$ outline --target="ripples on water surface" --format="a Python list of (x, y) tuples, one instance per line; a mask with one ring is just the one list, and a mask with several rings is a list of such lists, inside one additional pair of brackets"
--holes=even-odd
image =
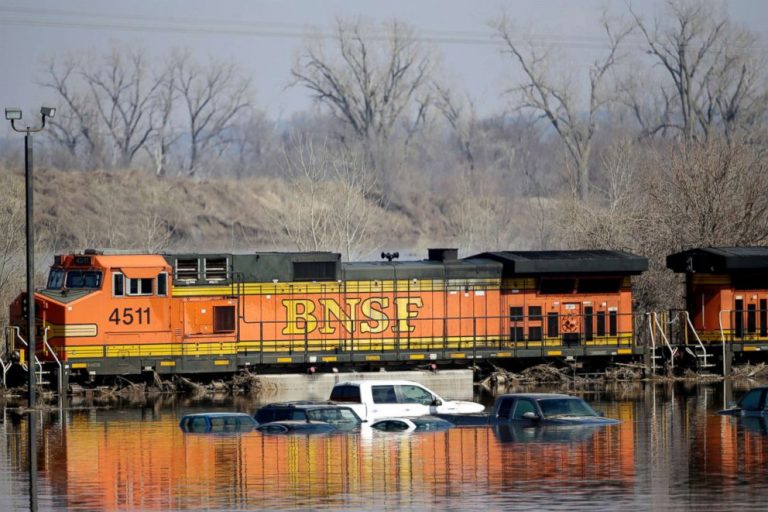
[[(760, 418), (748, 422), (715, 414), (725, 402), (742, 394), (720, 383), (695, 386), (676, 385), (623, 387), (582, 393), (599, 411), (623, 421), (619, 426), (568, 430), (457, 428), (442, 432), (414, 434), (374, 433), (322, 436), (263, 436), (256, 432), (237, 435), (183, 434), (177, 425), (182, 414), (203, 410), (254, 410), (258, 404), (243, 402), (190, 406), (167, 400), (140, 407), (58, 411), (38, 415), (38, 506), (40, 510), (185, 510), (278, 509), (421, 510), (425, 509), (498, 510), (506, 509), (605, 510), (734, 509), (763, 509), (768, 493), (768, 425)], [(0, 511), (29, 509), (27, 419), (6, 410), (0, 429)]]

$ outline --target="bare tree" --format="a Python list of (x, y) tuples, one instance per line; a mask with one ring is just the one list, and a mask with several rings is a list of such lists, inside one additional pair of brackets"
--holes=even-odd
[(61, 63), (52, 58), (46, 61), (44, 73), (46, 77), (40, 84), (57, 92), (64, 105), (58, 109), (58, 115), (54, 118), (48, 120), (49, 129), (44, 132), (50, 138), (59, 146), (65, 149), (72, 161), (82, 165), (83, 159), (92, 167), (100, 166), (99, 157), (103, 148), (98, 121), (98, 115), (80, 80), (79, 65), (75, 59), (67, 58)]
[(279, 205), (271, 210), (272, 223), (279, 227), (279, 234), (289, 240), (297, 250), (306, 251), (328, 250), (341, 252), (346, 259), (355, 258), (370, 251), (376, 244), (370, 235), (377, 210), (382, 206), (372, 194), (375, 182), (360, 158), (347, 152), (334, 152), (325, 144), (317, 145), (310, 140), (304, 140), (296, 145), (291, 153), (285, 152), (284, 176), (289, 185), (290, 195), (284, 200), (288, 203)]
[(152, 77), (143, 54), (140, 50), (124, 51), (115, 47), (101, 61), (86, 65), (82, 71), (82, 75), (87, 83), (91, 93), (90, 98), (94, 105), (111, 138), (113, 146), (113, 155), (112, 164), (125, 168), (131, 164), (135, 156), (146, 144), (154, 129), (150, 117), (156, 91), (162, 82), (162, 78)]
[(768, 166), (763, 149), (736, 139), (729, 142), (717, 137), (704, 144), (678, 145), (672, 152), (659, 154), (655, 163), (660, 172), (649, 184), (649, 206), (658, 211), (657, 237), (666, 241), (666, 248), (672, 252), (698, 246), (765, 244), (768, 240)]
[(321, 38), (308, 39), (300, 57), (291, 70), (295, 84), (303, 85), (311, 91), (316, 101), (328, 107), (335, 116), (342, 120), (359, 139), (365, 141), (370, 154), (376, 150), (376, 146), (386, 143), (398, 122), (407, 117), (410, 133), (425, 120), (425, 112), (430, 102), (426, 92), (429, 79), (435, 67), (434, 60), (414, 36), (412, 28), (396, 20), (388, 24), (385, 36), (379, 39), (375, 27), (360, 21), (350, 22), (338, 20), (334, 40), (334, 51), (328, 53)]
[(435, 106), (443, 115), (454, 133), (456, 145), (470, 169), (474, 171), (476, 158), (474, 146), (477, 129), (477, 116), (473, 102), (469, 99), (465, 102), (457, 99), (454, 93), (448, 88), (435, 83), (434, 87), (436, 92)]
[(493, 26), (503, 43), (503, 52), (510, 55), (523, 72), (525, 79), (523, 83), (507, 91), (518, 97), (517, 109), (531, 109), (539, 113), (550, 124), (564, 144), (576, 170), (578, 195), (583, 201), (588, 197), (590, 187), (589, 170), (593, 137), (598, 123), (597, 114), (611, 99), (604, 86), (609, 70), (618, 62), (620, 44), (631, 32), (631, 27), (616, 29), (605, 18), (602, 23), (608, 40), (606, 54), (590, 66), (588, 76), (588, 99), (586, 108), (580, 106), (576, 86), (565, 78), (559, 83), (558, 78), (552, 75), (550, 68), (551, 60), (549, 51), (541, 51), (529, 37), (527, 44), (520, 44), (509, 18), (504, 14)]
[(201, 66), (193, 62), (189, 51), (176, 55), (173, 67), (174, 79), (174, 86), (184, 107), (184, 114), (189, 137), (189, 152), (185, 167), (189, 175), (195, 175), (201, 163), (216, 146), (226, 141), (227, 133), (241, 112), (249, 108), (251, 104), (251, 87), (250, 80), (243, 77), (235, 64), (212, 61), (205, 66)]
[(768, 98), (764, 84), (765, 61), (756, 35), (735, 25), (710, 2), (682, 0), (667, 0), (668, 15), (651, 23), (645, 21), (630, 8), (636, 24), (644, 38), (647, 52), (659, 65), (666, 80), (653, 87), (652, 103), (664, 107), (649, 109), (634, 90), (629, 98), (629, 103), (644, 133), (650, 135), (674, 131), (686, 140), (711, 137), (716, 132), (724, 133), (729, 138), (741, 129), (752, 126), (763, 118)]
[(173, 123), (172, 118), (176, 104), (177, 96), (175, 76), (171, 68), (162, 75), (159, 85), (153, 98), (152, 107), (150, 111), (151, 124), (155, 128), (144, 148), (154, 163), (156, 176), (161, 176), (165, 174), (171, 146), (180, 137)]
[(334, 156), (332, 167), (332, 178), (334, 191), (331, 196), (331, 223), (334, 233), (338, 238), (338, 246), (344, 256), (348, 260), (353, 260), (370, 252), (376, 245), (376, 240), (371, 235), (375, 214), (382, 207), (381, 200), (374, 193), (376, 182), (373, 176), (367, 169), (363, 158), (347, 152)]
[[(23, 181), (7, 172), (0, 175), (0, 184), (6, 192), (6, 197), (0, 206), (0, 268), (0, 304), (7, 305), (22, 288), (24, 271), (24, 220), (24, 192)], [(8, 308), (4, 307), (0, 313), (0, 322), (7, 321)]]

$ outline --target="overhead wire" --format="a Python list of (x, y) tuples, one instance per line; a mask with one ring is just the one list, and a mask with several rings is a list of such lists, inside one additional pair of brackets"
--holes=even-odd
[[(11, 26), (25, 25), (39, 27), (79, 28), (98, 30), (115, 30), (139, 32), (201, 34), (304, 39), (308, 34), (331, 40), (337, 35), (333, 30), (314, 25), (274, 22), (247, 22), (232, 20), (197, 19), (186, 17), (152, 17), (129, 15), (110, 15), (58, 9), (42, 9), (0, 6), (0, 13), (11, 15), (0, 17), (0, 25)], [(419, 29), (414, 38), (424, 42), (446, 44), (497, 46), (501, 43), (493, 32), (428, 29)], [(604, 49), (606, 44), (603, 37), (582, 35), (531, 34), (512, 41), (514, 42), (588, 49)], [(368, 30), (365, 36), (373, 40), (388, 40), (388, 35), (378, 30)], [(639, 45), (643, 43), (639, 38), (633, 42), (628, 42), (624, 45)]]

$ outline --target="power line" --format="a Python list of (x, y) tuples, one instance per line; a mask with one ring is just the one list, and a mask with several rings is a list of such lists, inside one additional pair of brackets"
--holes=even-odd
[[(0, 17), (0, 26), (17, 26), (21, 24), (34, 27), (73, 28), (96, 30), (115, 30), (133, 32), (227, 35), (232, 36), (301, 39), (311, 36), (334, 40), (337, 36), (334, 30), (313, 25), (303, 25), (294, 23), (201, 19), (186, 17), (152, 17), (128, 15), (106, 15), (89, 12), (58, 9), (40, 9), (21, 7), (0, 6), (0, 13), (8, 13), (11, 17)], [(440, 44), (454, 44), (458, 45), (499, 47), (503, 44), (494, 32), (427, 29), (418, 28), (414, 38), (419, 41)], [(601, 50), (607, 48), (608, 43), (604, 37), (573, 34), (564, 35), (550, 34), (529, 34), (510, 40), (515, 44)], [(630, 36), (619, 46), (645, 48), (647, 44), (643, 38)], [(388, 40), (389, 36), (378, 28), (367, 29), (366, 37), (372, 40)], [(762, 45), (756, 45), (752, 48), (767, 49)], [(63, 18), (78, 18), (68, 20)]]
[[(25, 25), (39, 27), (79, 28), (99, 30), (115, 30), (156, 33), (221, 34), (225, 35), (303, 39), (309, 35), (314, 35), (326, 39), (332, 39), (336, 37), (335, 31), (315, 26), (274, 22), (246, 22), (227, 20), (206, 20), (190, 18), (164, 18), (136, 16), (124, 16), (100, 15), (87, 12), (46, 9), (21, 8), (0, 6), (0, 12), (5, 12), (14, 17), (0, 19), (0, 25), (12, 26)], [(432, 43), (489, 46), (498, 47), (500, 43), (493, 32), (423, 29), (419, 29), (415, 39)], [(516, 42), (580, 48), (602, 49), (606, 47), (605, 39), (595, 36), (540, 34), (534, 34), (526, 39), (522, 38)], [(374, 40), (388, 40), (388, 35), (376, 29), (367, 32), (367, 37)], [(66, 20), (61, 17), (79, 18), (75, 20)]]

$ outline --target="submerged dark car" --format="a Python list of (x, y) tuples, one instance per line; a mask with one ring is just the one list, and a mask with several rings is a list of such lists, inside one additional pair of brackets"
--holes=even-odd
[(265, 432), (276, 433), (300, 432), (307, 433), (320, 433), (332, 431), (348, 431), (359, 429), (362, 421), (352, 408), (342, 404), (330, 402), (296, 401), (290, 402), (273, 403), (262, 407), (256, 411), (255, 418), (259, 425), (258, 430)]
[(459, 426), (490, 426), (502, 424), (512, 424), (536, 426), (551, 425), (592, 425), (596, 426), (618, 424), (618, 420), (603, 417), (581, 398), (563, 394), (539, 393), (516, 393), (497, 396), (491, 414), (445, 414), (437, 416)]
[(768, 386), (763, 386), (752, 389), (742, 396), (738, 402), (734, 406), (724, 410), (719, 411), (719, 414), (737, 416), (768, 416), (768, 404), (766, 402), (768, 391)]
[(249, 415), (245, 413), (221, 412), (207, 412), (186, 415), (182, 417), (179, 426), (184, 432), (191, 433), (236, 433), (252, 431), (257, 425), (256, 421)]
[(334, 432), (338, 431), (337, 427), (329, 423), (318, 421), (294, 420), (284, 420), (265, 423), (257, 426), (256, 430), (265, 434), (318, 434)]

